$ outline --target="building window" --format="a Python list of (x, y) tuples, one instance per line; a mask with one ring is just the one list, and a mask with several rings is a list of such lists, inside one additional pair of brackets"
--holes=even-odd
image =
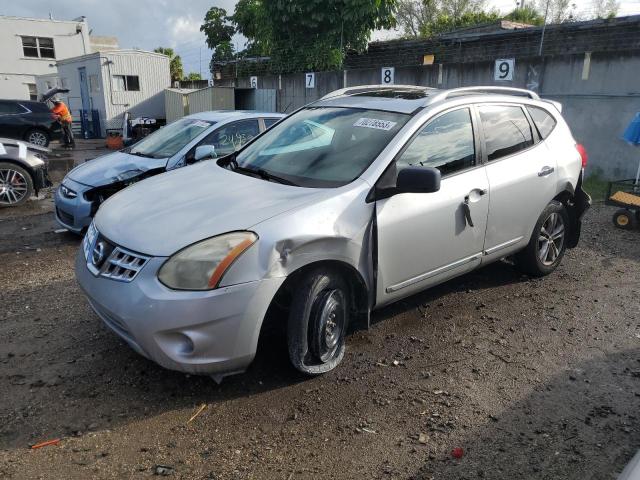
[(42, 58), (55, 59), (55, 54), (53, 38), (24, 36), (22, 38), (23, 52), (25, 57), (34, 58)]
[(113, 91), (140, 91), (139, 78), (138, 76), (120, 75), (113, 75)]
[(90, 92), (95, 93), (100, 91), (100, 86), (98, 80), (98, 76), (96, 75), (88, 75)]
[(33, 101), (37, 101), (38, 97), (36, 84), (31, 83), (27, 84), (27, 85), (29, 93), (29, 99)]

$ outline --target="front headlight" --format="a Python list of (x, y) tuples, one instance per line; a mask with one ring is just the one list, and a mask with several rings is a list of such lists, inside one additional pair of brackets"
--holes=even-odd
[(252, 232), (232, 232), (198, 242), (178, 252), (169, 258), (159, 270), (158, 279), (169, 288), (181, 290), (211, 290), (218, 286), (224, 274), (237, 258), (258, 240), (258, 236)]
[(72, 199), (77, 197), (77, 193), (69, 188), (62, 184), (60, 187), (61, 192), (64, 197)]

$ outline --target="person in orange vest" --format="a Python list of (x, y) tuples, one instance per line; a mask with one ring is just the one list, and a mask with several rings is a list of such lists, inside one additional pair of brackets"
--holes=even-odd
[(68, 148), (75, 148), (75, 142), (72, 130), (72, 117), (68, 108), (62, 101), (57, 98), (53, 100), (54, 105), (52, 112), (60, 123), (62, 127), (64, 146)]

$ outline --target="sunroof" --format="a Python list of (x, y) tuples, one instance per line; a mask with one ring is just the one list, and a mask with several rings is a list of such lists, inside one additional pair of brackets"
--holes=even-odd
[(415, 100), (425, 98), (427, 97), (429, 93), (427, 89), (404, 89), (382, 88), (377, 90), (371, 89), (356, 89), (345, 92), (345, 95), (354, 96), (378, 97), (383, 98), (393, 98), (409, 100)]

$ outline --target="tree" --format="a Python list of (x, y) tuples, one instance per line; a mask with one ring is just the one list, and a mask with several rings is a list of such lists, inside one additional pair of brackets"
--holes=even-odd
[(236, 31), (235, 27), (228, 16), (226, 10), (218, 7), (211, 7), (207, 12), (204, 19), (204, 23), (200, 26), (200, 31), (204, 33), (206, 37), (206, 43), (209, 48), (214, 51), (210, 64), (212, 72), (215, 65), (225, 61), (234, 59), (234, 50), (232, 42), (232, 38)]
[(547, 23), (555, 24), (575, 21), (579, 19), (576, 13), (576, 4), (571, 2), (573, 0), (538, 0), (536, 7), (543, 17), (546, 17)]
[(185, 79), (183, 80), (187, 81), (202, 80), (200, 73), (196, 72), (191, 72), (183, 78)]
[(163, 54), (169, 57), (170, 61), (170, 74), (172, 82), (179, 81), (184, 77), (182, 61), (180, 56), (175, 54), (174, 50), (171, 48), (159, 47), (155, 49), (154, 48), (154, 52)]
[(592, 5), (595, 18), (612, 18), (616, 16), (618, 12), (620, 5), (619, 1), (613, 0), (593, 0)]
[(485, 0), (398, 0), (397, 21), (406, 37), (428, 37), (453, 30), (496, 21), (501, 18), (498, 12), (485, 10)]
[(304, 70), (325, 70), (339, 68), (348, 49), (361, 51), (366, 47), (372, 30), (392, 28), (396, 25), (395, 18), (395, 11), (397, 0), (296, 0), (280, 1), (258, 0), (240, 0), (236, 6), (232, 18), (239, 32), (249, 39), (249, 47), (263, 55), (270, 55), (272, 70), (281, 72)]
[(505, 17), (506, 20), (527, 24), (541, 26), (544, 22), (544, 18), (539, 11), (534, 8), (529, 6), (526, 6), (521, 8), (516, 8)]

